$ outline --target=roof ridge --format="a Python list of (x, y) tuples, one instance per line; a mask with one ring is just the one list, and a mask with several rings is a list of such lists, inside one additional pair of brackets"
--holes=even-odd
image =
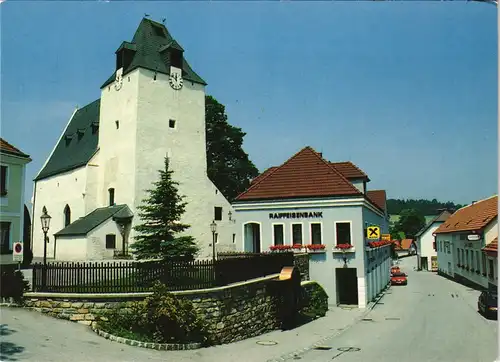
[(353, 190), (357, 191), (357, 193), (362, 194), (349, 180), (328, 161), (323, 158), (320, 154), (310, 147), (308, 146), (315, 155), (322, 161), (331, 169), (340, 176), (342, 180), (346, 182)]
[(272, 175), (277, 172), (290, 162), (297, 156), (308, 149), (310, 151), (318, 158), (332, 171), (338, 175), (341, 179), (343, 181), (354, 191), (358, 194), (362, 193), (339, 171), (334, 167), (317, 152), (310, 146), (306, 146), (300, 150), (290, 157), (284, 163), (279, 166), (275, 166), (276, 168), (263, 177), (254, 184), (250, 186), (247, 190), (237, 196), (236, 199), (238, 199), (242, 196), (246, 194), (255, 188)]
[(237, 199), (246, 194), (258, 185), (264, 180), (266, 179), (280, 169), (286, 164), (288, 163), (295, 157), (303, 151), (310, 146), (306, 146), (297, 152), (289, 158), (282, 164), (279, 166), (273, 166), (276, 168), (270, 172), (252, 185), (246, 190), (238, 195), (236, 198)]

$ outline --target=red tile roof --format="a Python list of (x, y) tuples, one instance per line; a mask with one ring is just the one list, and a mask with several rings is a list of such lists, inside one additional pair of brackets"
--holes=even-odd
[(334, 167), (328, 162), (323, 159), (318, 153), (308, 146), (301, 150), (280, 166), (271, 170), (267, 170), (267, 174), (259, 176), (259, 179), (251, 185), (249, 189), (239, 195), (235, 201), (309, 197), (348, 196), (360, 196), (363, 194), (354, 186)]
[(456, 232), (461, 231), (465, 231), (480, 230), (487, 226), (490, 222), (497, 218), (498, 214), (498, 196), (494, 196), (487, 199), (479, 201), (475, 203), (462, 208), (457, 211), (453, 214), (434, 232), (435, 234)]
[(29, 158), (29, 155), (26, 154), (21, 151), (17, 148), (12, 145), (2, 138), (0, 138), (0, 151), (6, 153), (16, 155), (22, 157)]
[(366, 192), (366, 196), (370, 199), (370, 201), (381, 209), (385, 211), (386, 203), (386, 191), (384, 190), (371, 190)]
[(370, 181), (369, 180), (368, 176), (364, 172), (351, 162), (350, 161), (346, 161), (344, 162), (331, 162), (329, 163), (333, 166), (348, 179), (365, 179), (366, 181)]
[(269, 168), (262, 173), (260, 174), (251, 181), (251, 185), (258, 182), (258, 181), (266, 176), (271, 172), (278, 168), (279, 167), (274, 166)]
[(495, 237), (491, 242), (481, 249), (484, 251), (488, 253), (489, 254), (496, 255), (498, 251), (498, 237)]
[(410, 247), (413, 241), (413, 239), (403, 239), (401, 242), (401, 249), (406, 250), (410, 249)]

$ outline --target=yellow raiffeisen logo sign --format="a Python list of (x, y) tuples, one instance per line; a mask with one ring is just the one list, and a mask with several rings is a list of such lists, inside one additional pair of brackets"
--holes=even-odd
[(369, 239), (376, 240), (374, 239), (379, 240), (380, 238), (380, 228), (377, 226), (369, 226), (367, 229), (367, 236), (365, 236)]

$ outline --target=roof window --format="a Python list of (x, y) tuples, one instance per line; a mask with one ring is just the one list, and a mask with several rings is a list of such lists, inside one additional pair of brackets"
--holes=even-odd
[(77, 132), (78, 141), (80, 141), (82, 139), (85, 132), (85, 129), (81, 128), (83, 129), (78, 129)]
[(159, 36), (165, 37), (165, 35), (163, 27), (157, 25), (153, 25), (153, 28), (156, 35)]
[(68, 145), (70, 144), (73, 137), (72, 135), (65, 135), (65, 142), (66, 146), (70, 146)]

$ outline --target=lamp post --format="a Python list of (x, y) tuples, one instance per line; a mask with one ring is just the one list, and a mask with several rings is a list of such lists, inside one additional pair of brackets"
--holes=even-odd
[(48, 215), (46, 207), (44, 206), (42, 210), (41, 220), (42, 230), (44, 234), (44, 253), (43, 262), (42, 283), (42, 287), (45, 288), (46, 284), (46, 268), (47, 246), (47, 235), (50, 225), (51, 216), (49, 215)]
[(216, 254), (216, 250), (215, 246), (216, 240), (217, 225), (215, 221), (215, 219), (210, 225), (212, 233), (213, 238), (212, 243), (213, 252), (212, 255), (213, 262), (215, 267)]

